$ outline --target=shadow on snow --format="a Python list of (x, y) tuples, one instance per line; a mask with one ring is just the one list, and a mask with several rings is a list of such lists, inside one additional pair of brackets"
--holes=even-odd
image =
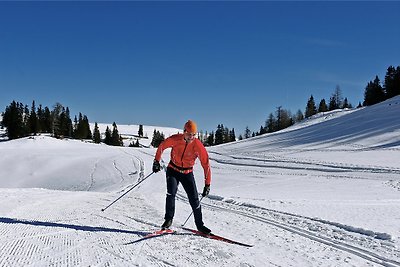
[(0, 223), (11, 224), (21, 224), (35, 226), (54, 227), (58, 227), (88, 232), (101, 232), (120, 233), (133, 234), (141, 236), (145, 236), (149, 234), (149, 232), (127, 230), (114, 228), (100, 227), (80, 225), (68, 224), (62, 223), (48, 222), (32, 220), (25, 220), (10, 218), (0, 217)]

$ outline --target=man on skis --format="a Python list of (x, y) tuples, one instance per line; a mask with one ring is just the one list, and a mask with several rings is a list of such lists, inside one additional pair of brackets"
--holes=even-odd
[(200, 140), (196, 138), (197, 130), (197, 126), (194, 121), (189, 120), (185, 123), (183, 134), (176, 134), (169, 137), (160, 144), (157, 150), (153, 164), (153, 172), (157, 172), (161, 169), (160, 164), (161, 156), (164, 150), (168, 148), (172, 148), (169, 162), (166, 173), (167, 183), (167, 192), (164, 222), (161, 229), (166, 229), (170, 227), (172, 223), (175, 211), (175, 198), (179, 183), (181, 183), (186, 193), (193, 211), (196, 226), (198, 230), (208, 235), (212, 231), (204, 226), (200, 202), (198, 197), (198, 193), (193, 173), (193, 167), (196, 159), (199, 157), (204, 173), (205, 184), (202, 195), (203, 197), (208, 195), (210, 190), (211, 174), (208, 153)]

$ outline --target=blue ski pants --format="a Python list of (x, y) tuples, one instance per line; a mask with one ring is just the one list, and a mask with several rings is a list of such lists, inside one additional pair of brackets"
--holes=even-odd
[(202, 226), (203, 224), (201, 207), (200, 202), (198, 197), (198, 193), (196, 185), (194, 178), (193, 172), (187, 173), (188, 174), (181, 173), (169, 167), (168, 166), (166, 174), (167, 189), (166, 202), (165, 215), (164, 220), (173, 219), (175, 212), (175, 199), (179, 183), (181, 183), (186, 193), (193, 212), (196, 226)]

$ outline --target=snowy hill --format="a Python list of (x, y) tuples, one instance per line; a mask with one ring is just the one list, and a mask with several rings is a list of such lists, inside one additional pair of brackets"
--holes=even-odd
[[(143, 137), (141, 138), (138, 137), (139, 125), (117, 125), (118, 132), (122, 137), (124, 141), (124, 146), (128, 146), (131, 142), (135, 142), (139, 139), (140, 146), (141, 145), (149, 148), (153, 136), (154, 130), (158, 131), (164, 134), (165, 138), (175, 133), (182, 132), (182, 129), (173, 128), (167, 127), (163, 127), (151, 126), (143, 125)], [(111, 132), (113, 128), (112, 124), (102, 123), (98, 123), (99, 131), (103, 136), (108, 126)], [(93, 133), (94, 123), (90, 123), (90, 127)]]
[(310, 119), (295, 125), (277, 133), (267, 136), (258, 137), (257, 140), (248, 141), (245, 145), (227, 145), (231, 147), (237, 146), (240, 149), (253, 147), (257, 150), (264, 150), (265, 146), (276, 148), (284, 147), (282, 148), (302, 147), (309, 146), (313, 149), (317, 146), (321, 148), (327, 148), (343, 144), (347, 144), (352, 146), (356, 144), (363, 147), (394, 147), (400, 145), (400, 138), (399, 134), (400, 124), (399, 114), (400, 106), (400, 96), (388, 100), (380, 104), (366, 108), (347, 110), (339, 110), (316, 115)]
[[(217, 234), (255, 246), (248, 248), (196, 236), (179, 228), (191, 211), (184, 192), (179, 190), (173, 227), (178, 233), (134, 243), (138, 239), (158, 228), (163, 221), (165, 192), (165, 173), (154, 174), (104, 212), (100, 211), (150, 172), (155, 148), (110, 147), (73, 140), (58, 140), (45, 136), (0, 142), (0, 194), (2, 201), (0, 208), (0, 266), (318, 266), (400, 266), (400, 160), (400, 96), (374, 106), (355, 110), (336, 111), (320, 115), (282, 131), (215, 147), (209, 148), (213, 178), (210, 196), (202, 200), (205, 224)], [(199, 190), (204, 186), (201, 166), (198, 162), (195, 166), (195, 176)], [(118, 126), (120, 134), (137, 134), (137, 126)], [(193, 216), (187, 223), (187, 227), (194, 227)], [(165, 152), (162, 159), (168, 163), (169, 153)]]

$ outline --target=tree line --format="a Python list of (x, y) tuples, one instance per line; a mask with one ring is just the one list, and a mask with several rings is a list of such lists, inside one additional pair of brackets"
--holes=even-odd
[[(107, 126), (103, 139), (96, 121), (92, 134), (87, 116), (81, 113), (72, 120), (70, 116), (70, 112), (69, 107), (65, 107), (60, 103), (56, 103), (50, 111), (50, 107), (39, 105), (36, 109), (36, 104), (34, 100), (31, 107), (20, 102), (13, 101), (5, 109), (0, 126), (6, 128), (6, 133), (9, 140), (40, 134), (49, 134), (53, 137), (58, 138), (65, 138), (91, 140), (95, 143), (103, 143), (114, 146), (123, 146), (123, 141), (122, 137), (119, 133), (116, 123), (114, 122), (111, 129)], [(164, 134), (156, 132), (153, 137), (152, 145), (157, 146), (164, 138)], [(144, 136), (143, 129), (143, 125), (139, 125), (138, 136), (140, 138)], [(138, 139), (132, 143), (128, 146), (133, 147), (139, 147), (140, 145)], [(161, 141), (157, 139), (162, 138)]]
[(47, 107), (40, 105), (36, 109), (36, 104), (34, 100), (30, 108), (22, 103), (13, 101), (5, 109), (1, 123), (1, 127), (6, 127), (6, 134), (10, 140), (28, 136), (46, 133), (56, 138), (86, 139), (91, 139), (96, 143), (104, 142), (105, 144), (118, 146), (122, 144), (122, 139), (118, 132), (117, 126), (114, 121), (112, 132), (107, 125), (107, 128), (105, 134), (105, 138), (101, 140), (101, 134), (99, 130), (97, 122), (96, 123), (92, 134), (87, 116), (81, 113), (72, 120), (70, 116), (70, 111), (68, 107), (65, 108), (61, 103), (56, 103), (51, 110)]
[(366, 87), (364, 93), (364, 100), (363, 105), (368, 106), (376, 104), (395, 96), (400, 95), (400, 66), (394, 67), (393, 65), (388, 67), (382, 86), (380, 80), (378, 76), (376, 75), (374, 80), (369, 82)]
[[(269, 114), (264, 124), (260, 126), (259, 131), (255, 132), (246, 127), (243, 134), (239, 134), (238, 140), (245, 139), (267, 133), (275, 132), (286, 128), (294, 124), (312, 116), (318, 113), (341, 109), (353, 108), (353, 106), (346, 97), (343, 98), (340, 86), (338, 84), (327, 102), (324, 98), (319, 101), (318, 107), (312, 94), (307, 102), (304, 113), (300, 109), (294, 114), (289, 110), (285, 109), (281, 106), (277, 107), (275, 112)], [(369, 82), (365, 88), (363, 105), (360, 101), (357, 107), (367, 106), (375, 104), (400, 94), (400, 66), (396, 67), (390, 66), (387, 69), (383, 85), (382, 86), (378, 76), (376, 76), (374, 80)], [(198, 138), (207, 146), (211, 146), (236, 141), (234, 129), (230, 130), (222, 125), (224, 124), (219, 124), (216, 131), (208, 134), (207, 131), (205, 134), (199, 133)]]
[[(343, 98), (341, 90), (337, 85), (328, 102), (323, 97), (317, 106), (316, 101), (312, 94), (309, 99), (308, 99), (304, 113), (299, 109), (294, 115), (288, 110), (282, 108), (282, 106), (277, 107), (275, 113), (270, 113), (263, 126), (261, 126), (259, 131), (251, 134), (252, 137), (266, 133), (270, 133), (281, 130), (312, 116), (318, 113), (340, 109), (353, 108), (352, 104), (348, 101), (347, 97)], [(368, 106), (376, 104), (400, 94), (400, 66), (394, 67), (390, 65), (387, 69), (383, 85), (382, 86), (378, 76), (376, 76), (374, 80), (369, 82), (365, 88), (364, 93), (364, 99), (363, 103), (359, 102), (357, 107)], [(249, 138), (249, 130), (246, 126), (244, 138)]]
[[(118, 132), (117, 126), (114, 121), (112, 130), (107, 126), (104, 139), (101, 139), (101, 135), (96, 121), (93, 135), (90, 129), (87, 116), (80, 113), (72, 121), (70, 117), (70, 112), (68, 107), (64, 108), (62, 104), (56, 103), (51, 110), (47, 107), (41, 105), (37, 108), (34, 100), (31, 108), (21, 103), (13, 101), (6, 109), (3, 115), (1, 126), (7, 128), (7, 135), (10, 139), (14, 139), (40, 133), (49, 133), (53, 136), (59, 138), (65, 137), (77, 139), (91, 139), (96, 143), (104, 142), (109, 145), (114, 145), (118, 146), (123, 145), (122, 138)], [(252, 132), (247, 126), (243, 134), (239, 134), (238, 140), (245, 139), (259, 135), (279, 131), (318, 113), (340, 109), (353, 108), (352, 104), (348, 101), (347, 97), (343, 98), (340, 87), (337, 85), (328, 102), (324, 99), (320, 100), (318, 106), (312, 94), (307, 102), (304, 113), (300, 109), (294, 114), (278, 105), (275, 112), (269, 114), (265, 122), (257, 132)], [(364, 99), (363, 103), (359, 102), (358, 107), (373, 105), (400, 94), (400, 66), (388, 66), (383, 83), (376, 74), (375, 80), (369, 81), (364, 91)], [(236, 137), (235, 130), (227, 128), (223, 124), (219, 124), (216, 130), (209, 133), (199, 133), (198, 138), (207, 146), (212, 146), (236, 141)], [(154, 129), (153, 138), (150, 145), (157, 147), (165, 138), (164, 134)], [(138, 135), (143, 137), (143, 125), (140, 125)], [(130, 146), (139, 146), (138, 140), (136, 143), (131, 143)]]
[[(269, 114), (264, 124), (260, 126), (259, 131), (253, 132), (246, 126), (243, 135), (239, 133), (238, 140), (246, 139), (252, 137), (281, 130), (319, 113), (327, 112), (338, 109), (342, 109), (353, 108), (347, 97), (343, 97), (341, 89), (338, 84), (328, 101), (324, 98), (320, 100), (318, 105), (312, 94), (307, 102), (304, 113), (299, 109), (294, 115), (290, 110), (285, 109), (281, 106), (277, 107), (275, 112)], [(374, 80), (369, 82), (365, 88), (363, 105), (360, 101), (357, 107), (368, 106), (378, 103), (400, 94), (400, 66), (396, 67), (388, 66), (383, 85), (377, 75)], [(205, 146), (212, 146), (236, 141), (235, 130), (231, 130), (219, 123), (215, 132), (207, 133), (203, 134), (201, 131), (198, 136)]]
[(9, 139), (14, 139), (42, 133), (49, 133), (53, 136), (59, 138), (66, 137), (78, 139), (91, 139), (92, 137), (87, 116), (79, 112), (79, 117), (75, 116), (74, 121), (71, 120), (69, 108), (64, 106), (60, 103), (56, 103), (51, 111), (47, 106), (43, 108), (41, 104), (37, 109), (36, 106), (35, 101), (32, 102), (31, 108), (19, 102), (12, 101), (10, 105), (6, 107), (1, 124), (1, 126), (7, 128), (6, 132)]
[(199, 132), (198, 137), (202, 143), (206, 146), (212, 146), (236, 141), (236, 136), (234, 128), (230, 129), (222, 124), (218, 124), (216, 131), (212, 131), (212, 132), (208, 134), (207, 132), (204, 134), (200, 133)]

